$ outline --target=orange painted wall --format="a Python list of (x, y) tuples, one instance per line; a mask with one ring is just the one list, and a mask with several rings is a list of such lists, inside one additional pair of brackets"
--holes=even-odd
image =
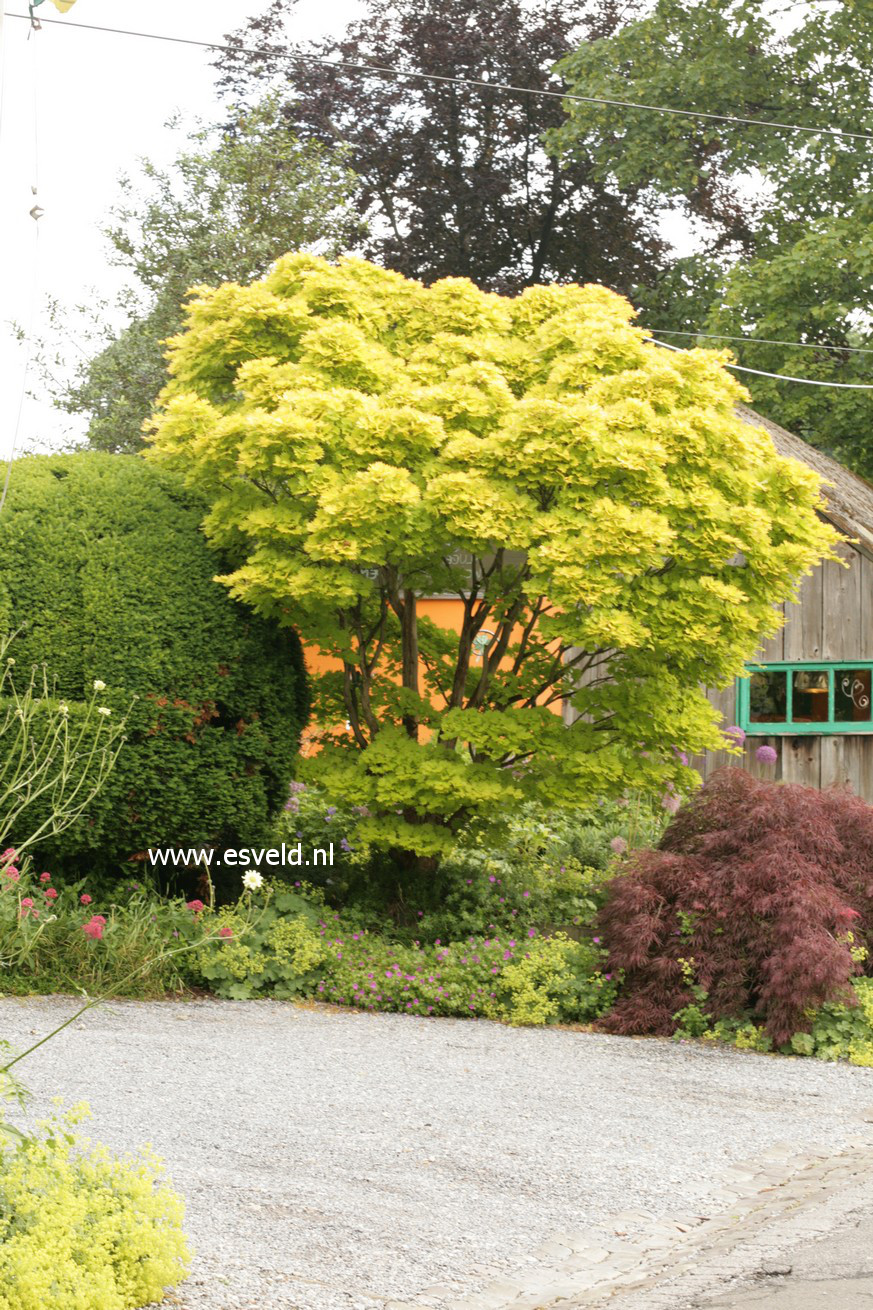
[[(418, 607), (420, 615), (426, 616), (441, 627), (460, 633), (463, 616), (463, 602), (453, 598), (421, 599)], [(307, 670), (311, 674), (316, 675), (326, 672), (339, 670), (341, 665), (337, 658), (325, 655), (315, 647), (304, 647), (304, 654)], [(554, 701), (550, 707), (554, 713), (560, 714), (562, 709), (561, 701)], [(310, 733), (317, 732), (317, 728), (312, 727)], [(519, 627), (517, 635), (522, 634)]]
[[(420, 600), (418, 607), (419, 614), (428, 617), (440, 626), (460, 633), (463, 613), (463, 603), (453, 598)], [(304, 651), (307, 670), (312, 674), (338, 670), (341, 666), (339, 661), (332, 657), (325, 655), (316, 648), (306, 647)]]

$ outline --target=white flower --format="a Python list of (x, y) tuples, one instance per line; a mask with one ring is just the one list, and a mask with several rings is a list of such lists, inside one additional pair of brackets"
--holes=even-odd
[(244, 875), (242, 880), (244, 888), (249, 891), (257, 891), (263, 886), (263, 879), (261, 874), (255, 870), (249, 869)]
[(105, 707), (98, 707), (97, 713), (105, 717), (111, 716), (111, 708)]
[(15, 666), (16, 661), (14, 657), (7, 657), (7, 665), (11, 666)]
[(58, 709), (60, 714), (66, 716), (69, 712), (69, 708), (67, 704), (62, 702), (59, 705)]
[(95, 691), (100, 691), (105, 690), (106, 686), (105, 682), (99, 679), (95, 679), (93, 682), (93, 687)]

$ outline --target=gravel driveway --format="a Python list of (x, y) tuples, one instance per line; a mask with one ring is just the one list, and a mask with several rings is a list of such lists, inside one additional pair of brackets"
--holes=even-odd
[[(558, 1232), (583, 1228), (631, 1207), (666, 1215), (708, 1205), (727, 1166), (780, 1143), (839, 1148), (858, 1131), (858, 1115), (873, 1104), (873, 1071), (650, 1040), (637, 1040), (550, 1029), (514, 1029), (483, 1021), (417, 1019), (274, 1002), (115, 1002), (92, 1012), (21, 1066), (40, 1113), (54, 1095), (91, 1102), (94, 1136), (119, 1150), (150, 1140), (188, 1203), (188, 1229), (197, 1251), (194, 1274), (173, 1303), (189, 1310), (340, 1310), (416, 1301), (430, 1288), (432, 1301), (447, 1303), (525, 1262)], [(73, 1010), (68, 998), (0, 999), (0, 1033), (20, 1048)]]

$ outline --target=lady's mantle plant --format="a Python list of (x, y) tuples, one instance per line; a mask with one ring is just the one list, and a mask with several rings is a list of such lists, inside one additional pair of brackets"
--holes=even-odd
[[(234, 595), (287, 624), (335, 659), (335, 671), (317, 678), (316, 707), (322, 723), (349, 726), (328, 734), (313, 767), (335, 800), (368, 807), (358, 837), (420, 858), (441, 854), (470, 818), (502, 815), (527, 800), (569, 805), (632, 787), (688, 786), (694, 780), (673, 746), (694, 752), (721, 744), (715, 715), (699, 688), (726, 683), (777, 624), (774, 608), (831, 546), (835, 534), (816, 516), (820, 487), (814, 473), (777, 455), (767, 435), (735, 418), (734, 405), (744, 394), (714, 351), (663, 352), (651, 345), (626, 300), (598, 286), (532, 287), (513, 300), (481, 292), (466, 279), (446, 279), (428, 287), (356, 259), (338, 264), (300, 253), (283, 258), (260, 282), (195, 291), (184, 332), (170, 343), (170, 379), (153, 424), (151, 456), (176, 466), (212, 503), (205, 530), (241, 561), (223, 580)], [(460, 632), (422, 614), (422, 596), (456, 595), (462, 604)], [(568, 694), (581, 716), (568, 731), (554, 710)]]

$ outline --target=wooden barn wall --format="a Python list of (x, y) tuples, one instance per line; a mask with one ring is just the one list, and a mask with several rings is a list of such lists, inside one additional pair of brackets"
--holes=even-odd
[[(848, 567), (828, 561), (804, 580), (798, 601), (784, 606), (785, 626), (762, 646), (757, 658), (764, 662), (788, 660), (873, 660), (873, 559), (849, 546), (839, 547)], [(832, 736), (758, 736), (747, 738), (742, 756), (714, 751), (691, 761), (705, 778), (724, 764), (741, 764), (756, 776), (818, 787), (847, 783), (854, 792), (873, 804), (873, 735), (849, 734)], [(708, 698), (723, 716), (725, 727), (736, 723), (735, 687), (707, 690)], [(776, 764), (762, 765), (755, 758), (756, 749), (767, 743), (777, 751)], [(564, 718), (568, 725), (578, 716), (565, 701)]]
[[(798, 601), (785, 606), (785, 623), (781, 631), (762, 645), (758, 658), (763, 662), (790, 660), (848, 660), (873, 658), (873, 560), (848, 545), (839, 548), (849, 567), (828, 561), (804, 580)], [(692, 761), (705, 778), (725, 763), (740, 763), (756, 776), (818, 787), (847, 783), (853, 791), (873, 804), (873, 735), (847, 734), (826, 736), (757, 736), (746, 739), (743, 757), (715, 751)], [(723, 690), (708, 689), (708, 698), (723, 715), (726, 727), (736, 722), (735, 690), (733, 686)], [(763, 766), (755, 759), (756, 749), (766, 743), (777, 751), (777, 763)]]

